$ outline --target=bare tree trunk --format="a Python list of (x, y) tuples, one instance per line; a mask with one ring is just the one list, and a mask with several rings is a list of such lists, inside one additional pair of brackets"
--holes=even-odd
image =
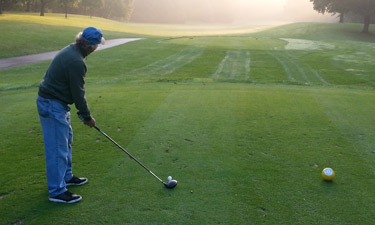
[(65, 5), (65, 19), (69, 18), (68, 17), (68, 7), (69, 6)]
[(44, 16), (45, 4), (44, 0), (39, 1), (41, 2), (41, 7), (40, 16)]
[(31, 3), (29, 2), (27, 3), (26, 4), (26, 12), (31, 12)]
[(0, 16), (2, 13), (2, 0), (0, 0)]
[(344, 23), (344, 13), (340, 13), (340, 17), (339, 15), (340, 18), (339, 23)]
[(369, 28), (371, 20), (371, 15), (367, 15), (365, 16), (364, 17), (364, 24), (363, 28), (362, 33), (369, 33)]

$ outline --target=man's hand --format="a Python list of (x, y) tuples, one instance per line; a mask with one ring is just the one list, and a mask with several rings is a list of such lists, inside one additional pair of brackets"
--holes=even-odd
[(84, 121), (84, 124), (90, 127), (95, 127), (96, 125), (96, 121), (93, 117), (90, 121)]

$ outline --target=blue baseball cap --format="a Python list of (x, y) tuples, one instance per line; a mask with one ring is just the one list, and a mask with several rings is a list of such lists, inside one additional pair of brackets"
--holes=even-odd
[(97, 28), (93, 27), (89, 27), (85, 28), (82, 34), (82, 35), (90, 44), (95, 45), (102, 43), (102, 39), (103, 35), (101, 30)]

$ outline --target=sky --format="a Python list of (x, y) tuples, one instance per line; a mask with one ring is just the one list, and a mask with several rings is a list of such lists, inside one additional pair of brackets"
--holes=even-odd
[(260, 3), (275, 4), (283, 6), (286, 2), (286, 0), (240, 0), (243, 2), (253, 2), (253, 3), (255, 2)]
[(313, 6), (310, 0), (157, 0), (135, 0), (135, 4), (132, 21), (137, 22), (152, 22), (175, 23), (204, 22), (203, 23), (247, 23), (263, 21), (298, 22), (332, 21), (336, 19), (328, 15), (324, 16), (313, 10)]
[[(232, 0), (230, 4), (237, 4), (238, 8), (236, 9), (236, 13), (241, 13), (237, 17), (240, 21), (242, 17), (246, 20), (250, 18), (255, 20), (259, 19), (280, 20), (295, 22), (303, 21), (304, 22), (309, 22), (326, 20), (329, 21), (333, 19), (330, 15), (324, 15), (320, 14), (313, 9), (313, 3), (309, 0)], [(224, 0), (216, 0), (218, 3)]]

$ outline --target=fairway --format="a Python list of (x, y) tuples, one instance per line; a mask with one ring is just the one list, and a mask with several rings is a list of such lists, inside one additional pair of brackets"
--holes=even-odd
[[(150, 36), (154, 28), (142, 35), (144, 39), (94, 53), (87, 58), (86, 95), (89, 106), (100, 128), (165, 181), (169, 175), (178, 181), (178, 186), (172, 190), (167, 189), (98, 132), (83, 125), (76, 116), (76, 109), (72, 105), (73, 147), (73, 173), (90, 179), (87, 185), (68, 189), (83, 196), (83, 201), (72, 205), (49, 203), (45, 171), (45, 161), (42, 134), (35, 102), (39, 83), (50, 62), (46, 61), (29, 65), (0, 70), (0, 158), (0, 224), (257, 224), (310, 224), (325, 225), (374, 224), (375, 182), (375, 92), (374, 35), (359, 34), (361, 25), (302, 23), (281, 26), (257, 32), (202, 36), (190, 35), (172, 36)], [(49, 43), (48, 50), (56, 50), (71, 42), (72, 38), (80, 29), (73, 26), (59, 26), (60, 20), (52, 24), (36, 21), (24, 22), (14, 16), (11, 20), (0, 20), (9, 34), (23, 32), (16, 26), (49, 29), (48, 37), (61, 36), (55, 43)], [(115, 30), (115, 24), (109, 25), (104, 24), (102, 30), (109, 38), (142, 37), (125, 28)], [(0, 53), (1, 58), (45, 51), (36, 44), (14, 54), (9, 51)], [(334, 182), (324, 182), (321, 177), (321, 171), (327, 167), (333, 168), (336, 174)], [(47, 41), (41, 37), (34, 37), (33, 42), (38, 43)], [(136, 29), (148, 29), (142, 25)]]

